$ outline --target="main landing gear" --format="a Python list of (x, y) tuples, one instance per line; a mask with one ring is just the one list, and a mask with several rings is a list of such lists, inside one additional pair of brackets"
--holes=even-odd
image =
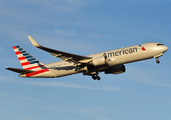
[(100, 71), (93, 66), (91, 65), (85, 67), (86, 69), (87, 70), (83, 72), (83, 76), (84, 75), (92, 76), (92, 79), (95, 80), (100, 80), (101, 79), (98, 75)]
[(97, 75), (92, 75), (92, 77), (95, 81), (97, 79), (98, 80), (102, 79)]
[(92, 76), (92, 79), (95, 80), (99, 80), (102, 79), (98, 76), (98, 72), (93, 73), (89, 74), (85, 72), (83, 72), (83, 76), (84, 75)]

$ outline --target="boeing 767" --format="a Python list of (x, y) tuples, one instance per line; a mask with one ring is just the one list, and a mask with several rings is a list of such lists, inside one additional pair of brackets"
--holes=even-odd
[(103, 72), (106, 74), (119, 74), (125, 72), (125, 68), (124, 64), (143, 60), (154, 58), (156, 59), (156, 63), (160, 63), (159, 58), (160, 57), (164, 55), (164, 54), (168, 49), (168, 47), (160, 43), (154, 42), (141, 44), (128, 47), (121, 48), (89, 55), (85, 56), (78, 55), (60, 51), (45, 47), (39, 44), (30, 36), (28, 36), (28, 37), (33, 45), (38, 48), (45, 51), (50, 53), (53, 56), (63, 60), (64, 61), (53, 62), (55, 63), (44, 64), (39, 61), (34, 57), (23, 49), (22, 47), (18, 46), (13, 46), (13, 48), (23, 68), (24, 69), (15, 68), (11, 68), (9, 67), (5, 69), (7, 69), (20, 74), (19, 76), (21, 77), (36, 78), (53, 78), (65, 76), (79, 73), (83, 73), (83, 75), (93, 76), (91, 77), (95, 80), (100, 80), (100, 77), (98, 76), (99, 72)]

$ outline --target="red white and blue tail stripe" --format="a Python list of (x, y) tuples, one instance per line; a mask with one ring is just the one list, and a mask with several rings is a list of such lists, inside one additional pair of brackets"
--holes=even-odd
[(28, 70), (36, 71), (32, 73), (27, 73), (26, 76), (28, 77), (42, 73), (49, 71), (45, 66), (30, 54), (21, 47), (19, 46), (13, 46), (13, 48), (23, 68), (23, 69)]

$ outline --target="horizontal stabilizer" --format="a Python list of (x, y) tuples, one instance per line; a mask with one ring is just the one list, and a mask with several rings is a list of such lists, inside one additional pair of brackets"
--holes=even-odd
[(23, 74), (35, 72), (36, 71), (28, 70), (21, 69), (15, 68), (8, 68), (10, 67), (6, 68), (5, 69), (15, 72)]

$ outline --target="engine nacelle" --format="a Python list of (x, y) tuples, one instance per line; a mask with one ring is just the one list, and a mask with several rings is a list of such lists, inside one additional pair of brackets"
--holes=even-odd
[(105, 74), (117, 74), (124, 73), (126, 70), (124, 65), (116, 65), (118, 66), (113, 66), (109, 68), (108, 67), (105, 71)]
[(94, 58), (91, 63), (91, 64), (95, 66), (95, 67), (106, 66), (108, 65), (107, 57), (105, 56), (101, 56)]

